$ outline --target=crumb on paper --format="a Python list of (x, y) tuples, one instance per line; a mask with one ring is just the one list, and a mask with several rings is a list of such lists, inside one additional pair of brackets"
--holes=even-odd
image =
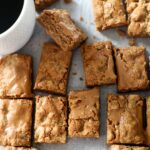
[(81, 80), (79, 81), (83, 81), (83, 78), (82, 77), (78, 78)]
[(96, 36), (94, 34), (93, 39), (96, 39)]
[(72, 0), (64, 0), (65, 3), (68, 4), (72, 2)]
[(129, 46), (136, 46), (137, 45), (136, 40), (132, 38), (131, 40), (130, 38), (128, 42)]
[(71, 73), (74, 75), (77, 75), (77, 73), (75, 72)]
[(128, 34), (125, 33), (127, 32), (121, 29), (116, 29), (117, 32), (120, 37), (124, 37)]
[(84, 21), (84, 19), (81, 15), (80, 17), (80, 21)]

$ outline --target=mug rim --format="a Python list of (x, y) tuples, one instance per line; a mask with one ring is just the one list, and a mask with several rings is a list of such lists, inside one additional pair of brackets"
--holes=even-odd
[(7, 30), (0, 34), (0, 38), (4, 38), (2, 37), (6, 36), (16, 28), (20, 21), (24, 13), (26, 2), (27, 4), (27, 0), (23, 0), (24, 2), (23, 1), (23, 6), (18, 18), (16, 20), (13, 24), (13, 25), (8, 28)]

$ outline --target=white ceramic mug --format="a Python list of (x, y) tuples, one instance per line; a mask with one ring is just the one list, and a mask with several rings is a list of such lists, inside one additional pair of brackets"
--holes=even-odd
[(13, 25), (0, 35), (0, 55), (4, 55), (9, 54), (15, 52), (20, 49), (27, 43), (31, 36), (33, 32), (35, 24), (36, 16), (34, 1), (35, 0), (24, 0), (23, 7), (20, 14), (18, 18)]

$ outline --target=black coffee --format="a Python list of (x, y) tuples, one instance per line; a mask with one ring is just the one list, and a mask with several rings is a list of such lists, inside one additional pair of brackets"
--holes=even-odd
[(13, 25), (19, 16), (21, 12), (23, 6), (24, 0), (3, 0), (1, 4), (0, 2), (0, 34), (7, 30), (7, 29)]

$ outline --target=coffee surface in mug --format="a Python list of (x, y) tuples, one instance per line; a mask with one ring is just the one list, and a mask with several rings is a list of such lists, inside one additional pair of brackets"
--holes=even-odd
[(18, 18), (20, 14), (23, 7), (24, 0), (12, 0), (6, 1), (8, 0), (3, 0), (1, 4), (0, 5), (0, 34), (4, 32), (12, 26)]

